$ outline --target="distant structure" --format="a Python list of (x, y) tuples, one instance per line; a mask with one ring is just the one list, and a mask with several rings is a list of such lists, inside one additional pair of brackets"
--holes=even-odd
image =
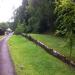
[(1, 27), (0, 30), (0, 35), (4, 35), (5, 33), (5, 29), (4, 31)]
[(9, 28), (7, 28), (5, 34), (8, 34), (12, 32), (13, 31)]

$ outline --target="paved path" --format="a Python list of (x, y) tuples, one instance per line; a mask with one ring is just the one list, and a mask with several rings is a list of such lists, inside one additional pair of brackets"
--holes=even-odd
[(13, 33), (8, 34), (10, 35), (5, 35), (1, 41), (0, 42), (0, 75), (15, 75), (15, 71), (14, 71), (13, 67), (10, 56), (8, 50), (7, 42), (10, 37), (11, 37)]

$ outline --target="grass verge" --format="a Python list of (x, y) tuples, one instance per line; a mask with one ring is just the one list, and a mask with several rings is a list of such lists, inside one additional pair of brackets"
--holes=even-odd
[(1, 36), (0, 34), (0, 40), (5, 36)]
[(23, 37), (22, 36), (18, 36), (14, 35), (9, 41), (10, 49), (10, 53), (14, 62), (16, 69), (17, 75), (75, 75), (75, 69), (69, 67), (65, 64), (59, 60), (48, 54), (41, 48), (29, 41)]
[[(54, 48), (52, 49), (56, 50), (67, 57), (71, 56), (70, 55), (70, 50), (66, 44), (66, 40), (59, 37), (51, 36), (53, 35), (49, 35), (35, 34), (30, 34), (32, 37), (42, 42), (48, 46), (50, 48)], [(72, 56), (71, 59), (75, 61), (75, 46), (74, 44), (72, 52)]]

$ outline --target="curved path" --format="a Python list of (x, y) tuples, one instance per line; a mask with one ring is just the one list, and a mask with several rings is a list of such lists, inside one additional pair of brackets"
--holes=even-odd
[(12, 33), (8, 34), (10, 35), (5, 35), (0, 42), (0, 75), (15, 75), (15, 73), (12, 62), (11, 61), (11, 60), (8, 50), (7, 42), (9, 38), (14, 34)]

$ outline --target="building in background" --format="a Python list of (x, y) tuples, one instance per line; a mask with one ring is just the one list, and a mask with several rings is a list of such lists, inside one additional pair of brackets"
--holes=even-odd
[(6, 35), (7, 33), (7, 35), (13, 31), (9, 28), (7, 28), (5, 32)]

